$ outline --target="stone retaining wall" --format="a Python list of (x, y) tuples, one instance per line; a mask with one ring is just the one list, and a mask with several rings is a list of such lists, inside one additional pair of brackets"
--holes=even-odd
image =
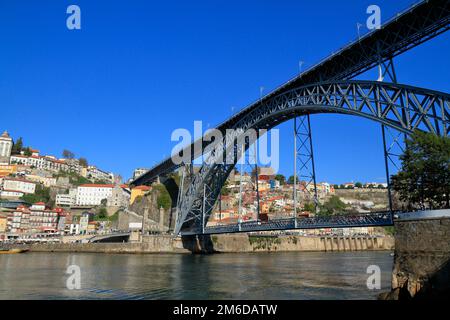
[(349, 251), (372, 250), (393, 250), (394, 242), (393, 238), (389, 237), (380, 238), (326, 237), (310, 237), (288, 236), (271, 237), (265, 236), (249, 236), (245, 234), (237, 234), (235, 235), (220, 235), (197, 237), (174, 238), (170, 236), (145, 236), (143, 243), (77, 243), (69, 244), (65, 243), (55, 244), (37, 244), (30, 247), (31, 251), (60, 252), (86, 252), (109, 253), (207, 253), (221, 252), (226, 253), (251, 252), (278, 252), (301, 251)]
[(395, 300), (399, 299), (422, 298), (450, 298), (450, 218), (438, 218), (431, 219), (404, 221), (395, 221), (395, 251), (394, 268), (392, 278), (392, 292), (380, 295), (380, 299), (390, 299)]

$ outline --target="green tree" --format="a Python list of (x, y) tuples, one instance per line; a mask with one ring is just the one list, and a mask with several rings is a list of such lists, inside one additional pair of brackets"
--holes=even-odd
[(23, 148), (23, 141), (22, 137), (19, 137), (12, 147), (12, 152), (11, 150), (12, 155), (16, 155), (20, 154)]
[(152, 189), (158, 192), (157, 199), (157, 204), (158, 208), (162, 207), (165, 209), (170, 209), (172, 204), (172, 201), (169, 193), (164, 185), (160, 184), (161, 185), (155, 185)]
[[(290, 176), (288, 180), (288, 184), (294, 184), (294, 176)], [(297, 184), (299, 181), (298, 176), (296, 180)]]
[(44, 202), (45, 204), (50, 206), (51, 203), (50, 188), (45, 187), (41, 185), (36, 185), (35, 193), (33, 194), (25, 194), (25, 195), (21, 197), (21, 199), (31, 204), (39, 202)]
[(105, 207), (101, 207), (98, 211), (98, 213), (94, 216), (94, 220), (98, 221), (100, 220), (104, 220), (108, 219), (107, 211)]
[(24, 155), (28, 157), (32, 156), (32, 152), (30, 148), (28, 147), (24, 148), (26, 149), (21, 149), (24, 151)]
[(227, 179), (221, 189), (221, 195), (226, 196), (230, 194), (230, 189), (228, 189), (229, 182)]
[(362, 188), (363, 186), (361, 182), (356, 182), (355, 184), (355, 188)]
[(315, 207), (314, 203), (308, 202), (304, 204), (303, 211), (307, 211), (313, 213), (315, 212)]
[(401, 200), (407, 202), (410, 208), (417, 207), (425, 207), (427, 203), (429, 208), (450, 208), (450, 138), (446, 137), (442, 137), (429, 133), (416, 131), (407, 139), (405, 152), (401, 155), (402, 167), (399, 172), (391, 177), (392, 185), (393, 189), (399, 194)]
[(65, 149), (62, 154), (63, 158), (68, 159), (73, 159), (75, 158), (75, 154), (69, 150)]
[(280, 174), (278, 174), (275, 176), (275, 180), (279, 181), (280, 183), (280, 185), (284, 185), (286, 183), (286, 179), (284, 175)]
[(324, 204), (320, 206), (320, 215), (330, 215), (339, 214), (343, 213), (346, 207), (346, 204), (342, 202), (338, 196), (333, 196), (324, 203)]
[(334, 186), (334, 189), (338, 189), (341, 187), (337, 184), (334, 184), (333, 188)]
[(79, 157), (79, 162), (80, 166), (85, 167), (85, 168), (88, 167), (88, 162), (86, 158), (81, 157), (80, 159)]

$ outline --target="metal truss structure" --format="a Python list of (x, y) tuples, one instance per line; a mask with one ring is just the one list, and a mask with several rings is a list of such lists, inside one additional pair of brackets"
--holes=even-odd
[[(392, 18), (380, 28), (354, 41), (349, 44), (287, 82), (241, 111), (215, 128), (225, 133), (226, 129), (234, 127), (243, 117), (264, 105), (266, 101), (292, 89), (314, 83), (329, 81), (347, 80), (355, 77), (391, 59), (447, 31), (450, 27), (450, 0), (424, 0)], [(171, 158), (167, 158), (153, 167), (149, 171), (132, 182), (133, 185), (149, 184), (156, 180), (158, 176), (170, 173), (180, 166), (173, 163)], [(192, 160), (200, 156), (194, 146), (195, 142), (186, 148), (191, 150)], [(209, 142), (203, 142), (204, 148)]]
[[(364, 215), (347, 216), (331, 216), (323, 217), (301, 218), (293, 218), (272, 220), (267, 222), (253, 221), (234, 224), (210, 226), (203, 229), (203, 234), (239, 233), (240, 232), (257, 232), (283, 230), (306, 229), (329, 228), (343, 228), (360, 227), (383, 226), (389, 226), (393, 224), (392, 215), (388, 212), (383, 212), (379, 213), (376, 213)], [(180, 235), (196, 235), (198, 232), (190, 230), (182, 230)]]
[[(257, 145), (256, 141), (251, 145), (246, 146), (242, 145), (241, 157), (239, 160), (239, 172), (240, 176), (239, 187), (239, 207), (238, 211), (239, 221), (242, 221), (243, 214), (245, 203), (244, 204), (243, 194), (250, 192), (255, 192), (256, 196), (256, 203), (255, 214), (254, 218), (259, 221), (260, 215), (260, 203), (259, 186), (258, 182), (259, 178), (258, 165), (258, 156)], [(250, 181), (243, 181), (246, 175), (250, 177)]]
[(310, 119), (310, 115), (307, 114), (302, 116), (294, 118), (294, 186), (293, 191), (294, 209), (293, 211), (294, 217), (298, 217), (299, 190), (302, 197), (303, 202), (307, 201), (313, 203), (317, 211), (318, 200), (316, 179), (314, 158)]
[[(387, 225), (392, 224), (392, 205), (390, 201), (390, 214), (378, 214), (353, 217), (313, 218), (301, 219), (295, 218), (264, 222), (259, 221), (240, 223), (236, 225), (211, 227), (206, 226), (222, 187), (237, 161), (240, 147), (238, 142), (241, 137), (238, 129), (245, 131), (249, 129), (270, 129), (288, 120), (300, 117), (308, 120), (307, 140), (312, 148), (309, 115), (317, 113), (337, 113), (359, 116), (381, 123), (388, 180), (390, 159), (395, 155), (394, 148), (400, 146), (400, 140), (394, 137), (392, 142), (388, 141), (388, 129), (393, 129), (402, 136), (409, 134), (417, 129), (441, 136), (448, 136), (450, 129), (450, 95), (432, 90), (397, 84), (392, 59), (396, 56), (437, 36), (450, 29), (450, 0), (424, 0), (398, 15), (376, 30), (351, 43), (257, 101), (216, 127), (224, 136), (223, 141), (219, 141), (219, 148), (209, 154), (208, 160), (192, 178), (184, 181), (178, 198), (175, 234), (205, 234), (229, 232), (246, 232), (262, 230), (277, 230), (299, 228), (342, 227)], [(174, 164), (169, 157), (151, 169), (147, 173), (133, 181), (132, 185), (148, 184), (182, 166)], [(378, 66), (381, 72), (379, 81), (352, 81), (348, 80)], [(201, 144), (204, 148), (194, 148), (196, 141), (184, 150), (191, 150), (192, 160), (199, 157), (211, 139), (202, 139)], [(228, 159), (231, 155), (234, 163), (222, 163), (221, 159)], [(315, 184), (314, 177), (316, 172), (312, 172), (310, 181)], [(227, 129), (235, 129), (231, 135), (226, 135)], [(390, 79), (390, 83), (382, 82), (386, 76)], [(313, 155), (311, 147), (310, 158), (313, 167)], [(295, 134), (299, 133), (296, 127)]]
[[(388, 202), (389, 208), (392, 214), (394, 208), (391, 181), (391, 175), (401, 170), (401, 163), (400, 156), (405, 152), (407, 135), (399, 131), (394, 130), (381, 124), (382, 139), (383, 143), (386, 178), (388, 193)], [(379, 76), (378, 81), (384, 81), (388, 78), (388, 82), (397, 83), (397, 76), (395, 70), (393, 58), (383, 62), (380, 58), (379, 71)], [(404, 110), (401, 117), (405, 118)]]
[[(237, 155), (239, 147), (237, 143), (242, 133), (249, 129), (270, 129), (283, 122), (302, 115), (318, 113), (339, 113), (360, 116), (375, 121), (404, 133), (411, 133), (417, 129), (425, 131), (442, 136), (447, 136), (450, 129), (450, 95), (435, 91), (410, 86), (388, 83), (369, 81), (341, 81), (343, 82), (321, 83), (297, 88), (275, 97), (267, 101), (265, 106), (241, 118), (235, 127), (232, 135), (226, 135), (219, 149), (223, 150), (223, 154), (212, 154), (207, 164), (203, 165), (183, 197), (178, 211), (180, 222), (175, 230), (176, 234), (182, 231), (202, 233), (211, 211), (211, 203), (215, 203), (222, 186), (238, 159)], [(228, 159), (229, 153), (234, 153), (235, 164), (218, 164), (220, 159)], [(205, 183), (209, 188), (209, 192), (204, 192)], [(205, 204), (204, 195), (209, 198)], [(204, 217), (200, 222), (199, 217)]]

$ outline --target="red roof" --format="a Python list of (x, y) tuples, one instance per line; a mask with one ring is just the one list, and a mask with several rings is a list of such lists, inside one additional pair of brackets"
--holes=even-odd
[(142, 186), (138, 186), (132, 189), (142, 190), (143, 191), (147, 191), (151, 190), (151, 187), (143, 185)]

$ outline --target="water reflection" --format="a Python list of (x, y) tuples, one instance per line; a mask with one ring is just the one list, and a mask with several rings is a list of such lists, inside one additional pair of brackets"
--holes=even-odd
[[(242, 299), (374, 299), (380, 291), (371, 291), (366, 288), (367, 266), (374, 264), (380, 266), (382, 273), (382, 291), (389, 291), (393, 259), (388, 252), (311, 253), (292, 253), (222, 254), (204, 256), (194, 255), (130, 255), (29, 253), (25, 254), (0, 256), (0, 299)], [(68, 276), (65, 272), (68, 266), (74, 264), (81, 267), (81, 290), (67, 290), (66, 283)]]

